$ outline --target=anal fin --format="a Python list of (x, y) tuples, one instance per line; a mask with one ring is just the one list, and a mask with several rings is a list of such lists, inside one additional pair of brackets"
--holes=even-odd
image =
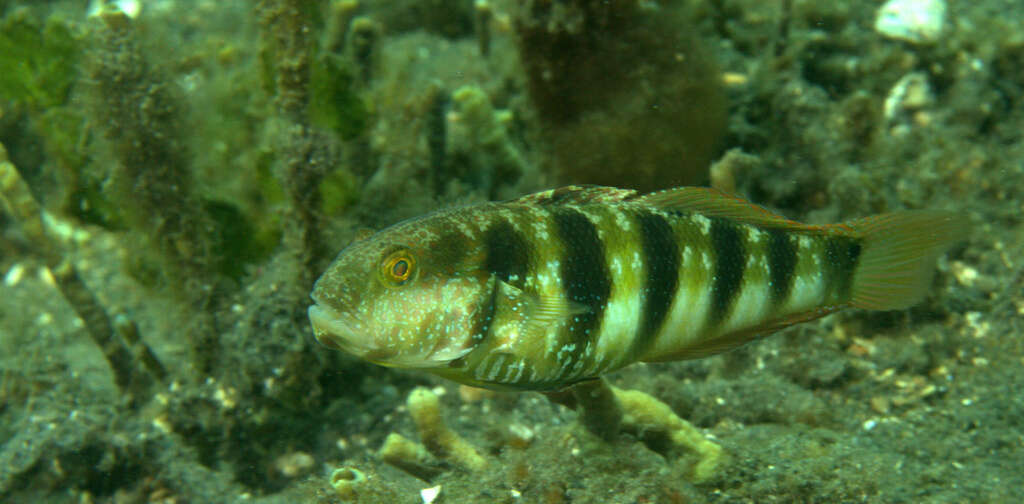
[(767, 336), (775, 332), (790, 326), (817, 319), (835, 312), (845, 307), (843, 306), (829, 306), (801, 312), (770, 320), (751, 327), (728, 332), (701, 341), (685, 348), (659, 355), (641, 358), (646, 362), (663, 362), (704, 358), (734, 349), (756, 339)]

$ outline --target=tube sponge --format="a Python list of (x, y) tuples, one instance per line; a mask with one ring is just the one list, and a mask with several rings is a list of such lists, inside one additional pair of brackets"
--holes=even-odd
[(445, 424), (441, 415), (439, 398), (436, 394), (424, 387), (418, 387), (410, 393), (407, 402), (407, 406), (411, 416), (418, 429), (422, 441), (429, 452), (440, 458), (471, 471), (479, 471), (484, 469), (487, 464), (486, 460), (480, 455), (472, 445), (453, 431)]

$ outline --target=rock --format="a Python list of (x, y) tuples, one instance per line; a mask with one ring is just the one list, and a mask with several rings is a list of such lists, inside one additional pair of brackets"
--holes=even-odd
[(875, 24), (875, 30), (888, 37), (902, 40), (916, 44), (922, 44), (935, 42), (941, 33), (945, 22), (946, 4), (944, 0), (889, 0), (878, 11)]

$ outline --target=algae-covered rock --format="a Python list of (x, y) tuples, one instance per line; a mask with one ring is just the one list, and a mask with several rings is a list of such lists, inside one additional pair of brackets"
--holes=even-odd
[(725, 98), (718, 67), (693, 28), (687, 9), (678, 5), (637, 2), (606, 2), (578, 0), (563, 2), (526, 1), (514, 19), (521, 57), (527, 74), (528, 92), (537, 112), (551, 156), (551, 163), (567, 181), (626, 187), (647, 190), (702, 183), (707, 180), (707, 170), (725, 126)]

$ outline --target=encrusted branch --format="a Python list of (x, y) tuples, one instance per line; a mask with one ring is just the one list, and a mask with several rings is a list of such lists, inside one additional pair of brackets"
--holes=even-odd
[[(12, 214), (20, 224), (27, 238), (33, 243), (53, 275), (57, 288), (78, 316), (83, 320), (86, 331), (102, 352), (114, 374), (115, 383), (129, 398), (130, 403), (137, 403), (148, 398), (153, 378), (163, 380), (166, 375), (165, 369), (153, 352), (139, 337), (135, 325), (124, 316), (120, 316), (116, 324), (93, 292), (88, 287), (71, 261), (61, 254), (58, 241), (51, 238), (47, 230), (48, 215), (43, 211), (14, 165), (7, 160), (6, 151), (0, 143), (0, 194)], [(131, 348), (135, 349), (141, 358), (134, 358)]]

